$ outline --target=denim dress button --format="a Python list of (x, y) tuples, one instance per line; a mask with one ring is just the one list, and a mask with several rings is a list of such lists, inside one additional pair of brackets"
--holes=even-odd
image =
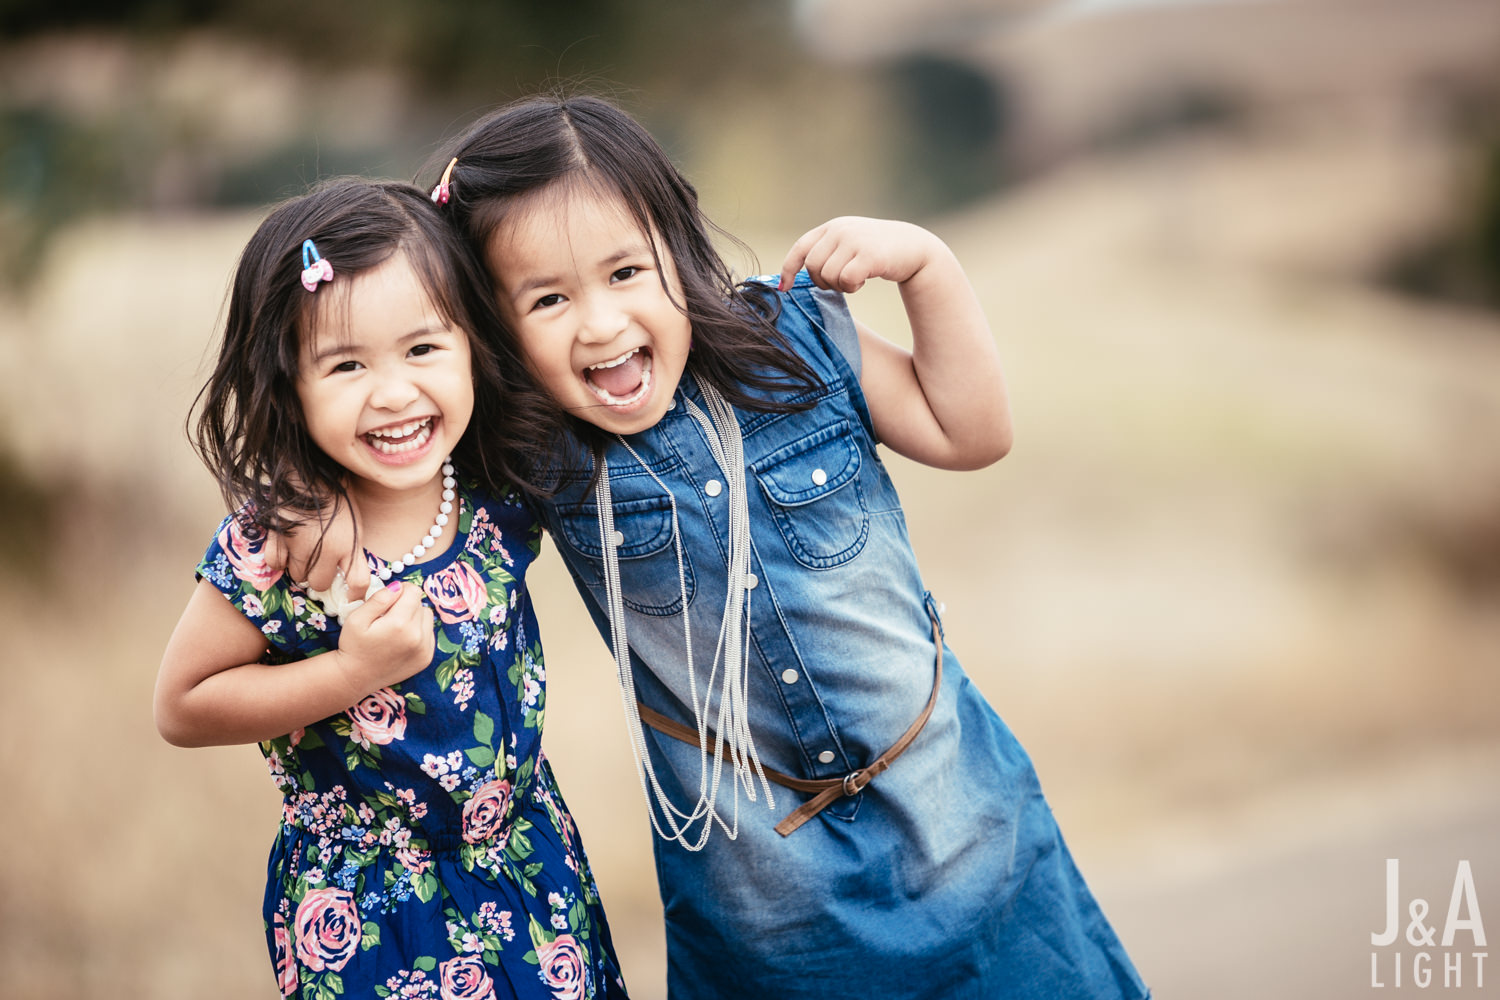
[(830, 750), (824, 750), (818, 754), (818, 761), (825, 764), (831, 763), (835, 760), (836, 754)]
[(711, 497), (716, 497), (722, 492), (722, 486), (721, 482), (715, 479), (710, 479), (705, 484), (705, 492)]
[(745, 579), (745, 585), (746, 589), (751, 590), (755, 589), (758, 585), (758, 577), (753, 573), (748, 573)]
[(781, 673), (781, 678), (785, 684), (793, 684), (797, 682), (799, 678), (798, 672), (794, 669), (788, 668)]
[(623, 546), (624, 538), (623, 532), (616, 530), (612, 533), (611, 538), (612, 544), (616, 547)]
[(814, 484), (818, 486), (824, 485), (828, 478), (825, 470), (821, 468), (815, 468), (811, 475), (811, 478)]

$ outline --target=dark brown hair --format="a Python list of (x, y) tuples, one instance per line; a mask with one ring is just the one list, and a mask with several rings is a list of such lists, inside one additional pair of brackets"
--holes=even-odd
[[(442, 150), (433, 162), (433, 181), (455, 156), (445, 212), (463, 234), (473, 254), (484, 262), (490, 238), (506, 218), (538, 195), (572, 184), (618, 196), (643, 232), (658, 236), (675, 266), (685, 301), (677, 304), (692, 322), (692, 348), (686, 372), (712, 383), (730, 403), (745, 409), (783, 412), (811, 405), (801, 396), (819, 387), (818, 377), (775, 330), (776, 300), (762, 286), (738, 284), (713, 244), (711, 234), (744, 246), (703, 216), (696, 193), (652, 136), (631, 116), (607, 101), (591, 96), (539, 96), (525, 99), (482, 117)], [(540, 454), (568, 453), (566, 437), (554, 432), (565, 429), (586, 445), (597, 449), (606, 437), (600, 429), (555, 407), (552, 425), (531, 428)], [(497, 328), (511, 353), (522, 354), (510, 330)], [(793, 390), (790, 400), (766, 396)]]
[[(350, 279), (377, 267), (398, 253), (404, 253), (435, 307), (450, 325), (467, 333), (476, 383), (473, 415), (453, 454), (462, 474), (477, 478), (485, 489), (499, 493), (515, 480), (515, 463), (506, 429), (514, 411), (505, 395), (505, 370), (523, 367), (518, 357), (506, 357), (506, 344), (480, 334), (497, 326), (485, 271), (423, 193), (406, 184), (349, 178), (330, 181), (273, 209), (240, 253), (216, 366), (196, 398), (189, 424), (195, 449), (216, 478), (229, 509), (264, 528), (287, 532), (333, 500), (347, 501), (343, 469), (312, 443), (296, 390), (301, 339), (309, 334), (331, 298), (347, 294)], [(302, 284), (303, 242), (309, 238), (334, 271), (334, 279), (310, 293)]]

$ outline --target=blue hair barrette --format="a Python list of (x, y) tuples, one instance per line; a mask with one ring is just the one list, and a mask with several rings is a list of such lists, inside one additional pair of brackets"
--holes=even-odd
[(301, 275), (301, 283), (310, 292), (315, 292), (320, 282), (331, 281), (334, 275), (333, 269), (329, 261), (321, 257), (312, 239), (305, 239), (302, 248), (304, 266)]

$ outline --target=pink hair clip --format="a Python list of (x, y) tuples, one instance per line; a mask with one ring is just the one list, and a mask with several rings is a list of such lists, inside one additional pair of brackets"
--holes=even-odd
[(332, 281), (334, 274), (331, 264), (320, 256), (312, 240), (307, 238), (303, 244), (302, 250), (304, 267), (301, 273), (301, 283), (310, 292), (315, 292), (320, 282)]
[(439, 206), (446, 205), (450, 199), (450, 181), (452, 172), (457, 162), (457, 157), (453, 157), (449, 163), (443, 173), (439, 182), (433, 189), (430, 196), (432, 201)]

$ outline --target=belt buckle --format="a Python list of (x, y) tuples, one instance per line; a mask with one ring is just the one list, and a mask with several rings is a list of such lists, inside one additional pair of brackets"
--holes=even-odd
[(846, 775), (842, 780), (842, 789), (845, 796), (854, 796), (860, 792), (862, 788), (856, 787), (851, 787), (852, 783), (858, 780), (863, 771), (861, 770), (855, 770)]

